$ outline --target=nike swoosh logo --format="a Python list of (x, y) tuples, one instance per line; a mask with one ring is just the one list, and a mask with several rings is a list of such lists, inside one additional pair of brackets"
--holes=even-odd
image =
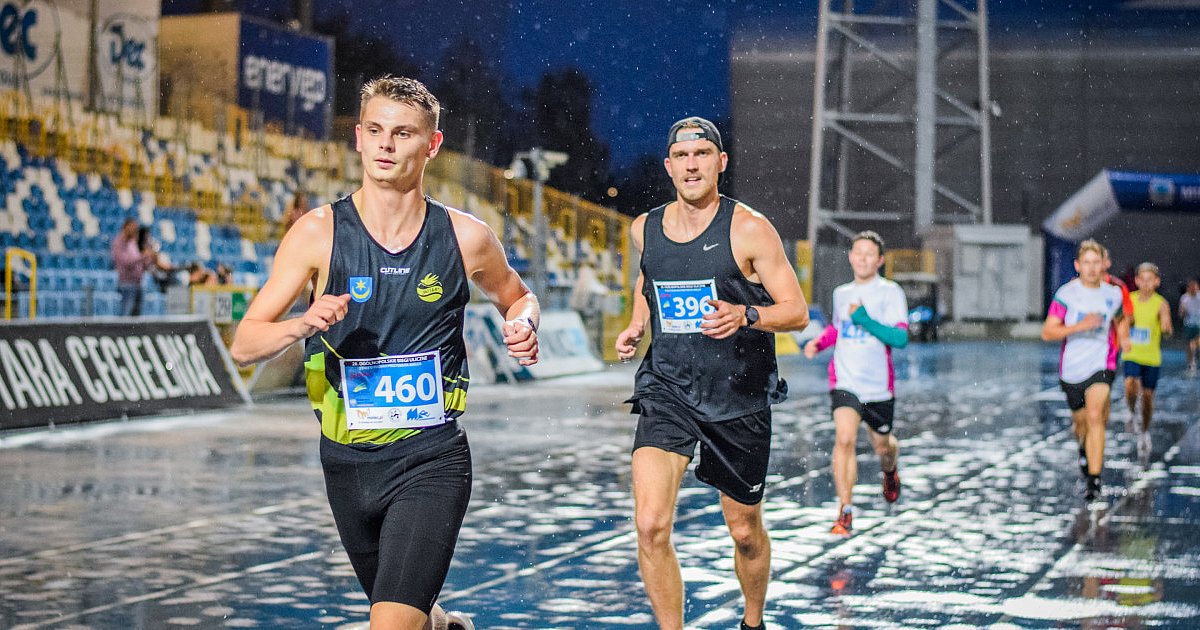
[(702, 247), (703, 251), (709, 251), (719, 246), (719, 244), (707, 244)]

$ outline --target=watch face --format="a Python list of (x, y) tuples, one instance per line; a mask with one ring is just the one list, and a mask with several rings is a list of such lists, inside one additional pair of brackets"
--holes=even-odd
[(747, 308), (745, 313), (748, 324), (752, 325), (756, 323), (759, 318), (759, 314), (755, 306), (751, 306)]

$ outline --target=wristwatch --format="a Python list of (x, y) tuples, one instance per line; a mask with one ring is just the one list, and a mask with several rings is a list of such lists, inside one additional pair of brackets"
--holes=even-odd
[(746, 326), (749, 327), (755, 325), (759, 320), (759, 312), (755, 306), (747, 306), (745, 310), (745, 317), (747, 322)]

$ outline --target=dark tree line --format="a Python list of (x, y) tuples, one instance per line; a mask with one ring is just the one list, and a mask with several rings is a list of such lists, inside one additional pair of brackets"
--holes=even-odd
[(447, 148), (502, 168), (507, 167), (516, 153), (536, 146), (569, 154), (569, 162), (552, 170), (548, 185), (629, 214), (639, 213), (662, 201), (670, 187), (659, 156), (645, 156), (624, 169), (614, 169), (609, 144), (598, 136), (591, 123), (595, 89), (585, 73), (571, 68), (546, 72), (533, 87), (510, 89), (511, 81), (476, 40), (460, 36), (433, 66), (424, 69), (378, 33), (354, 28), (348, 8), (341, 8), (314, 23), (314, 30), (335, 40), (334, 109), (337, 116), (357, 116), (359, 103), (358, 91), (364, 80), (387, 73), (415, 77), (426, 83), (443, 105), (441, 124)]
[[(314, 32), (334, 39), (334, 114), (339, 117), (358, 116), (359, 90), (365, 80), (387, 73), (418, 78), (427, 84), (443, 105), (441, 124), (446, 137), (445, 147), (502, 168), (508, 166), (515, 154), (536, 146), (569, 154), (569, 162), (552, 170), (549, 185), (634, 216), (674, 196), (659, 153), (647, 153), (625, 165), (614, 165), (609, 144), (597, 134), (590, 123), (596, 87), (581, 70), (569, 68), (545, 72), (535, 85), (517, 88), (486, 51), (489, 43), (463, 35), (446, 48), (436, 63), (421, 64), (400, 50), (396, 33), (368, 27), (349, 4), (331, 4), (315, 12)], [(295, 27), (302, 2), (276, 2), (269, 0), (163, 0), (164, 15), (205, 11), (240, 11)], [(420, 37), (412, 28), (399, 36), (414, 38), (414, 46)], [(723, 131), (729, 121), (715, 121)]]

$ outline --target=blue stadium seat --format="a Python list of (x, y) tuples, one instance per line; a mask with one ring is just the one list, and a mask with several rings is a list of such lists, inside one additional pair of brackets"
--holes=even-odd
[[(60, 294), (56, 292), (39, 292), (37, 298), (37, 317), (54, 318), (61, 316), (61, 301)], [(19, 300), (20, 313), (23, 317), (28, 311), (28, 294), (22, 294), (21, 296), (25, 300)]]
[(65, 317), (79, 317), (81, 314), (81, 306), (82, 296), (78, 293), (71, 295), (60, 294), (60, 301), (61, 314)]

